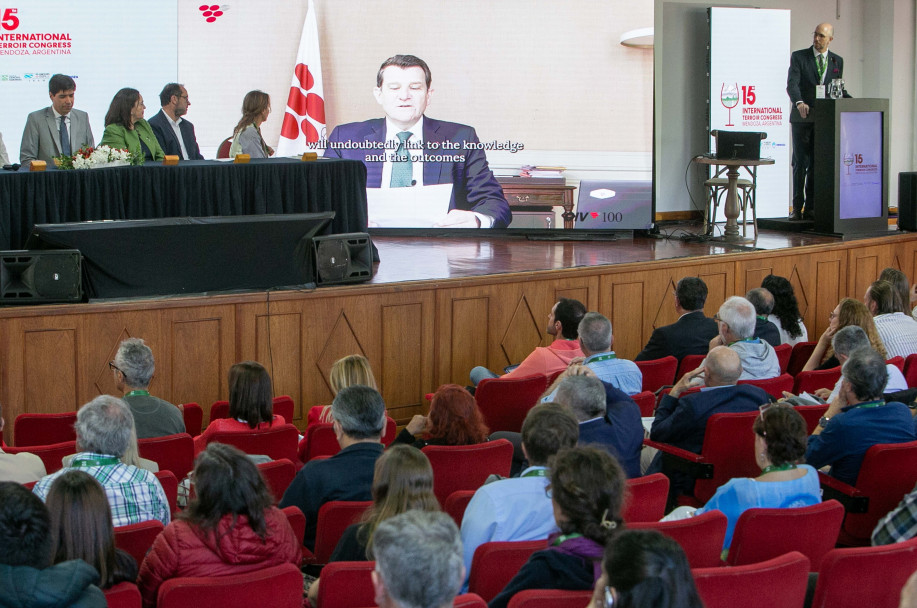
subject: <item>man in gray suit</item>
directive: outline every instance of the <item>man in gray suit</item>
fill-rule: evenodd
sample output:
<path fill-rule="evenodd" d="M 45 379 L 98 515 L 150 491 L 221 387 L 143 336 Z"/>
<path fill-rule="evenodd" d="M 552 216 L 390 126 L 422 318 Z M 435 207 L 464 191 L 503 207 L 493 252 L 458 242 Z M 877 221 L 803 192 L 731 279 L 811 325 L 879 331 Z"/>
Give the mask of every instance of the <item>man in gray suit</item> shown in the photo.
<path fill-rule="evenodd" d="M 73 108 L 76 84 L 71 77 L 61 74 L 54 74 L 49 81 L 49 96 L 51 100 L 51 106 L 29 114 L 23 134 L 20 151 L 20 161 L 24 166 L 34 160 L 43 160 L 50 165 L 53 157 L 63 154 L 72 154 L 81 148 L 94 146 L 94 140 L 91 130 L 87 113 Z"/>

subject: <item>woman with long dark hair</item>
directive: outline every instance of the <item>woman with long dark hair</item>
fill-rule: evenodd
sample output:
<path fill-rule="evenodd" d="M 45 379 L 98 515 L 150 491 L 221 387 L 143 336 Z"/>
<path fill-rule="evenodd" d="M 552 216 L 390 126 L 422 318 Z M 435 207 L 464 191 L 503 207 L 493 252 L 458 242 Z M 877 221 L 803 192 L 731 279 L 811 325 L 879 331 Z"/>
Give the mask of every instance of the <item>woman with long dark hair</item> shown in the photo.
<path fill-rule="evenodd" d="M 408 424 L 395 439 L 395 443 L 405 443 L 421 448 L 427 445 L 471 445 L 486 442 L 489 432 L 474 398 L 465 388 L 454 384 L 447 384 L 440 387 L 433 396 L 428 417 L 416 414 Z"/>
<path fill-rule="evenodd" d="M 229 153 L 231 159 L 240 154 L 248 154 L 252 158 L 266 158 L 274 155 L 274 150 L 266 144 L 261 134 L 260 127 L 267 119 L 271 111 L 270 95 L 259 90 L 252 90 L 245 95 L 242 106 L 242 115 L 233 132 L 233 137 Z"/>
<path fill-rule="evenodd" d="M 146 161 L 164 161 L 164 153 L 150 125 L 144 118 L 145 104 L 138 90 L 131 88 L 123 88 L 115 94 L 105 118 L 105 129 L 99 145 L 106 145 L 116 149 L 124 149 L 128 151 L 135 157 L 141 157 Z"/>
<path fill-rule="evenodd" d="M 774 298 L 774 309 L 767 319 L 777 326 L 782 343 L 793 345 L 799 342 L 804 342 L 808 340 L 807 330 L 803 322 L 793 288 L 790 282 L 784 277 L 771 274 L 765 277 L 760 286 L 770 291 Z"/>

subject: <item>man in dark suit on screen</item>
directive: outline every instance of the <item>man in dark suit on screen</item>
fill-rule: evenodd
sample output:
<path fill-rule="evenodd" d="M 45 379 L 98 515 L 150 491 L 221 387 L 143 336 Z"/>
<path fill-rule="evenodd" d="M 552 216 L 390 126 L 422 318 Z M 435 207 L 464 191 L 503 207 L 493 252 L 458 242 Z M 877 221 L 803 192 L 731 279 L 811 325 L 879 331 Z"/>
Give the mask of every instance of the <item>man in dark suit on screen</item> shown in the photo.
<path fill-rule="evenodd" d="M 843 59 L 827 49 L 833 38 L 833 24 L 823 23 L 816 27 L 813 36 L 813 46 L 792 53 L 787 84 L 787 92 L 793 105 L 790 117 L 793 142 L 793 209 L 790 220 L 814 219 L 814 185 L 812 169 L 814 158 L 814 125 L 808 118 L 816 96 L 816 87 L 829 85 L 834 79 L 843 79 Z M 845 90 L 844 96 L 849 97 Z"/>
<path fill-rule="evenodd" d="M 149 120 L 155 136 L 166 155 L 177 155 L 183 160 L 203 160 L 196 138 L 193 125 L 182 117 L 187 113 L 190 104 L 187 90 L 183 85 L 176 83 L 168 83 L 160 94 L 161 110 Z"/>

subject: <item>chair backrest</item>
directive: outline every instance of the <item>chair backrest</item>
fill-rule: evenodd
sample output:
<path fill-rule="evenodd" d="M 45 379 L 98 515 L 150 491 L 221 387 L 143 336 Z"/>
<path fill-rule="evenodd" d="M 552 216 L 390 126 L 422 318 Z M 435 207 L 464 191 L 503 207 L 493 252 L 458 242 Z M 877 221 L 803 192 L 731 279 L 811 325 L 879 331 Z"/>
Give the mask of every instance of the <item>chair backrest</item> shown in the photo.
<path fill-rule="evenodd" d="M 807 430 L 807 435 L 811 435 L 815 428 L 818 424 L 820 419 L 824 415 L 828 408 L 828 404 L 822 405 L 796 406 L 793 408 L 805 419 Z"/>
<path fill-rule="evenodd" d="M 670 483 L 668 477 L 660 472 L 654 474 L 627 480 L 627 495 L 623 511 L 623 519 L 628 525 L 635 522 L 658 522 L 664 515 Z"/>
<path fill-rule="evenodd" d="M 282 416 L 285 422 L 292 423 L 295 415 L 295 404 L 291 396 L 284 395 L 272 398 L 272 408 L 273 414 Z"/>
<path fill-rule="evenodd" d="M 843 506 L 835 500 L 829 500 L 822 503 L 799 508 L 751 508 L 742 513 L 737 521 L 726 564 L 733 566 L 760 562 L 793 551 L 798 551 L 808 558 L 813 572 L 819 571 L 822 557 L 835 546 L 844 516 Z"/>
<path fill-rule="evenodd" d="M 903 356 L 898 355 L 891 358 L 886 361 L 887 364 L 894 365 L 903 373 L 904 372 L 905 360 Z"/>
<path fill-rule="evenodd" d="M 824 556 L 813 599 L 812 608 L 859 608 L 865 606 L 877 608 L 897 608 L 902 588 L 917 564 L 917 538 L 909 541 L 886 546 L 834 549 Z"/>
<path fill-rule="evenodd" d="M 911 354 L 906 358 L 903 373 L 908 387 L 917 387 L 917 353 Z"/>
<path fill-rule="evenodd" d="M 814 370 L 801 372 L 795 376 L 794 386 L 792 392 L 798 395 L 807 392 L 811 394 L 816 390 L 822 388 L 832 389 L 841 375 L 841 371 L 840 366 L 825 370 Z"/>
<path fill-rule="evenodd" d="M 547 387 L 547 378 L 542 374 L 517 378 L 496 378 L 483 380 L 478 384 L 475 394 L 477 404 L 491 432 L 502 431 L 519 432 L 527 412 L 536 404 Z"/>
<path fill-rule="evenodd" d="M 189 402 L 181 406 L 186 432 L 193 437 L 200 435 L 203 428 L 203 410 L 199 404 L 195 402 Z"/>
<path fill-rule="evenodd" d="M 787 367 L 786 372 L 794 376 L 798 375 L 803 369 L 805 365 L 808 361 L 818 342 L 798 342 L 793 347 Z"/>
<path fill-rule="evenodd" d="M 786 374 L 793 348 L 790 344 L 784 343 L 774 347 L 775 354 L 777 355 L 780 371 L 781 374 Z"/>
<path fill-rule="evenodd" d="M 314 564 L 326 564 L 347 527 L 358 522 L 368 508 L 372 505 L 372 501 L 330 501 L 320 507 L 317 517 L 317 528 L 314 549 Z"/>
<path fill-rule="evenodd" d="M 184 479 L 193 468 L 194 462 L 194 443 L 190 434 L 182 433 L 160 437 L 142 439 L 138 439 L 138 447 L 140 456 L 153 461 L 157 463 L 160 470 L 168 470 L 173 472 L 177 479 Z"/>
<path fill-rule="evenodd" d="M 302 511 L 297 506 L 288 506 L 281 509 L 290 524 L 296 538 L 301 540 L 304 538 L 306 526 L 306 518 Z"/>
<path fill-rule="evenodd" d="M 174 515 L 178 513 L 177 497 L 178 493 L 178 478 L 170 471 L 166 470 L 162 470 L 154 473 L 164 491 L 170 508 L 170 512 Z"/>
<path fill-rule="evenodd" d="M 676 374 L 675 382 L 688 372 L 693 370 L 700 366 L 700 365 L 704 360 L 707 355 L 687 355 L 683 357 L 679 364 L 678 370 Z"/>
<path fill-rule="evenodd" d="M 125 581 L 117 584 L 104 591 L 105 598 L 108 608 L 141 608 L 142 604 L 142 599 L 137 585 L 133 583 Z"/>
<path fill-rule="evenodd" d="M 642 390 L 654 392 L 664 386 L 674 384 L 674 380 L 678 365 L 678 359 L 671 355 L 659 359 L 644 361 L 634 361 L 642 373 Z"/>
<path fill-rule="evenodd" d="M 254 454 L 266 455 L 274 460 L 285 458 L 292 462 L 297 459 L 297 449 L 299 438 L 298 428 L 291 424 L 276 425 L 264 430 L 217 432 L 210 436 L 208 443 L 218 442 L 235 446 L 247 454 Z"/>
<path fill-rule="evenodd" d="M 341 449 L 335 434 L 331 423 L 316 423 L 308 426 L 304 438 L 298 447 L 298 457 L 303 462 L 307 462 L 312 459 L 319 456 L 329 456 L 337 454 Z"/>
<path fill-rule="evenodd" d="M 284 564 L 274 567 L 259 569 L 248 573 L 222 577 L 198 577 L 176 578 L 166 580 L 158 590 L 158 608 L 186 608 L 190 606 L 218 606 L 222 608 L 247 608 L 255 604 L 275 608 L 302 608 L 303 580 L 299 568 L 292 564 Z"/>
<path fill-rule="evenodd" d="M 713 475 L 711 479 L 698 479 L 695 484 L 694 495 L 699 502 L 704 503 L 712 497 L 716 489 L 734 477 L 757 477 L 760 473 L 754 454 L 754 435 L 752 428 L 755 418 L 760 414 L 756 411 L 752 412 L 715 414 L 708 419 L 701 454 L 704 460 L 714 465 Z"/>
<path fill-rule="evenodd" d="M 213 403 L 211 406 L 208 419 L 208 424 L 216 419 L 228 418 L 229 414 L 229 402 L 225 400 L 220 400 Z"/>
<path fill-rule="evenodd" d="M 217 153 L 216 158 L 220 159 L 225 158 L 229 158 L 229 152 L 231 147 L 232 141 L 232 137 L 226 139 L 219 145 Z"/>
<path fill-rule="evenodd" d="M 468 591 L 480 595 L 485 601 L 490 602 L 510 581 L 518 572 L 534 552 L 544 549 L 548 545 L 546 540 L 534 541 L 496 542 L 488 542 L 481 545 L 475 550 L 469 575 Z"/>
<path fill-rule="evenodd" d="M 21 447 L 53 444 L 70 441 L 75 441 L 76 437 L 74 426 L 76 419 L 76 412 L 68 412 L 64 413 L 27 413 L 19 414 L 14 421 L 13 440 L 15 447 Z"/>
<path fill-rule="evenodd" d="M 76 445 L 74 440 L 54 444 L 20 447 L 7 447 L 3 449 L 9 454 L 28 452 L 37 455 L 43 461 L 47 473 L 50 474 L 62 469 L 62 458 L 76 453 Z"/>
<path fill-rule="evenodd" d="M 760 387 L 776 399 L 784 398 L 783 391 L 791 392 L 794 386 L 794 377 L 788 374 L 784 373 L 774 378 L 762 379 L 739 380 L 736 384 L 748 384 Z"/>
<path fill-rule="evenodd" d="M 358 608 L 374 606 L 374 590 L 371 579 L 371 573 L 375 566 L 375 562 L 369 561 L 358 562 L 348 561 L 328 563 L 321 571 L 321 580 L 317 597 L 317 608 Z"/>
<path fill-rule="evenodd" d="M 686 555 L 691 568 L 700 568 L 717 567 L 722 565 L 721 554 L 728 523 L 727 517 L 721 511 L 713 510 L 694 517 L 666 522 L 644 522 L 628 524 L 629 529 L 649 529 L 656 530 L 670 537 L 680 544 Z"/>
<path fill-rule="evenodd" d="M 798 552 L 790 552 L 773 559 L 758 563 L 728 568 L 719 567 L 695 569 L 692 570 L 698 592 L 706 608 L 771 608 L 778 606 L 785 608 L 802 608 L 808 583 L 809 559 Z"/>
<path fill-rule="evenodd" d="M 576 591 L 553 589 L 527 589 L 516 594 L 509 601 L 508 608 L 580 608 L 591 605 L 592 590 L 584 591 Z"/>
<path fill-rule="evenodd" d="M 453 608 L 487 608 L 487 603 L 479 595 L 472 593 L 467 593 L 456 596 L 453 603 Z"/>
<path fill-rule="evenodd" d="M 462 490 L 451 493 L 443 506 L 443 510 L 453 518 L 457 526 L 461 527 L 463 517 L 466 509 L 470 501 L 475 494 L 475 490 Z"/>
<path fill-rule="evenodd" d="M 452 492 L 462 490 L 475 490 L 483 485 L 489 475 L 494 474 L 508 477 L 511 469 L 513 448 L 509 440 L 499 439 L 475 445 L 461 446 L 427 446 L 422 449 L 430 461 L 434 475 L 434 493 L 442 506 Z"/>
<path fill-rule="evenodd" d="M 296 475 L 296 469 L 294 463 L 287 459 L 280 459 L 258 464 L 257 467 L 264 478 L 274 498 L 275 505 L 282 498 L 284 493 Z"/>
<path fill-rule="evenodd" d="M 395 420 L 386 414 L 386 426 L 381 441 L 383 445 L 387 447 L 392 444 L 397 435 L 397 424 Z"/>
<path fill-rule="evenodd" d="M 130 554 L 136 561 L 139 567 L 157 536 L 163 531 L 164 525 L 158 520 L 150 520 L 143 522 L 124 526 L 114 527 L 115 546 Z"/>
<path fill-rule="evenodd" d="M 650 417 L 654 416 L 654 412 L 656 405 L 656 395 L 650 391 L 643 391 L 631 396 L 631 397 L 640 409 L 641 415 L 643 417 Z"/>

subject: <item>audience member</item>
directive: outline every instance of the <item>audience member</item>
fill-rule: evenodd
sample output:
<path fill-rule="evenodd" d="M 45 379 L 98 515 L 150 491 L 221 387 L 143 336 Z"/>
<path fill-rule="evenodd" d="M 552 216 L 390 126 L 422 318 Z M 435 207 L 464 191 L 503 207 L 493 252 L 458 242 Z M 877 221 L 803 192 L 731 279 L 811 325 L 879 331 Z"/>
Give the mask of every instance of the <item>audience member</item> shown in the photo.
<path fill-rule="evenodd" d="M 559 451 L 549 472 L 549 484 L 545 489 L 551 496 L 556 522 L 562 533 L 550 536 L 547 549 L 535 552 L 517 574 L 489 604 L 489 608 L 504 608 L 515 594 L 526 589 L 553 589 L 586 590 L 593 589 L 596 581 L 601 576 L 601 559 L 606 543 L 623 528 L 622 511 L 626 488 L 624 473 L 616 460 L 603 450 L 579 447 Z"/>
<path fill-rule="evenodd" d="M 898 310 L 906 315 L 910 315 L 911 311 L 910 303 L 911 299 L 911 289 L 909 281 L 906 275 L 901 271 L 895 268 L 887 267 L 880 274 L 878 280 L 887 282 L 891 284 L 895 291 L 898 299 Z"/>
<path fill-rule="evenodd" d="M 103 489 L 96 479 L 81 470 L 69 470 L 54 481 L 49 489 L 46 501 L 51 521 L 52 555 L 55 564 L 79 558 L 92 566 L 99 572 L 101 580 L 99 587 L 106 589 L 125 581 L 133 583 L 137 578 L 138 566 L 134 558 L 126 552 L 116 548 L 110 508 Z"/>
<path fill-rule="evenodd" d="M 785 277 L 774 275 L 769 275 L 764 278 L 761 286 L 769 291 L 774 299 L 774 309 L 767 319 L 776 325 L 780 334 L 781 342 L 793 346 L 797 343 L 808 341 L 807 330 L 803 322 L 793 288 L 790 282 Z"/>
<path fill-rule="evenodd" d="M 377 605 L 383 608 L 450 608 L 463 580 L 464 572 L 461 557 L 461 543 L 456 525 L 448 515 L 438 512 L 411 510 L 388 519 L 378 525 L 375 535 L 374 550 L 376 565 L 371 574 Z"/>
<path fill-rule="evenodd" d="M 902 499 L 898 506 L 891 511 L 879 521 L 872 533 L 872 545 L 875 546 L 892 544 L 907 541 L 917 536 L 917 485 L 913 490 Z"/>
<path fill-rule="evenodd" d="M 806 461 L 815 468 L 831 465 L 830 475 L 847 484 L 855 485 L 860 467 L 865 453 L 871 445 L 909 442 L 917 439 L 914 421 L 907 406 L 898 402 L 885 402 L 882 397 L 887 381 L 886 361 L 872 349 L 860 349 L 850 354 L 842 369 L 843 379 L 837 399 L 833 401 L 808 440 Z"/>
<path fill-rule="evenodd" d="M 203 160 L 195 135 L 194 126 L 184 118 L 190 104 L 188 93 L 184 85 L 176 83 L 168 83 L 160 93 L 161 110 L 148 121 L 165 155 L 177 155 L 183 160 Z"/>
<path fill-rule="evenodd" d="M 567 408 L 558 403 L 539 404 L 529 410 L 523 423 L 521 435 L 521 449 L 529 464 L 518 478 L 505 479 L 488 483 L 477 490 L 466 508 L 461 527 L 464 561 L 467 579 L 475 549 L 486 542 L 535 540 L 545 538 L 557 531 L 551 500 L 545 494 L 548 468 L 559 450 L 575 447 L 579 436 L 579 427 L 575 418 Z"/>
<path fill-rule="evenodd" d="M 544 375 L 549 376 L 566 368 L 574 357 L 583 357 L 577 337 L 577 327 L 586 313 L 586 309 L 582 303 L 574 299 L 560 298 L 553 307 L 548 317 L 546 333 L 555 338 L 549 347 L 537 347 L 514 369 L 503 376 L 505 378 L 518 378 L 531 375 Z M 486 368 L 479 366 L 470 371 L 471 382 L 475 387 L 482 379 L 501 377 Z"/>
<path fill-rule="evenodd" d="M 35 608 L 63 606 L 81 608 L 108 608 L 105 596 L 98 587 L 99 575 L 92 566 L 81 560 L 72 560 L 52 565 L 51 520 L 46 506 L 23 486 L 14 482 L 0 482 L 0 592 L 0 604 L 5 608 Z"/>
<path fill-rule="evenodd" d="M 155 364 L 152 351 L 140 338 L 129 338 L 122 341 L 113 361 L 108 364 L 113 372 L 117 388 L 123 395 L 123 399 L 131 409 L 138 438 L 160 437 L 185 432 L 185 425 L 181 411 L 173 404 L 151 395 L 148 389 L 155 371 Z"/>
<path fill-rule="evenodd" d="M 27 483 L 34 482 L 47 475 L 44 463 L 37 455 L 26 452 L 22 452 L 15 454 L 7 454 L 0 446 L 0 481 L 10 481 L 20 483 Z M 5 425 L 5 421 L 2 415 L 2 407 L 0 407 L 0 434 L 1 436 Z"/>
<path fill-rule="evenodd" d="M 832 339 L 832 347 L 837 358 L 841 364 L 845 363 L 851 353 L 862 348 L 871 348 L 868 336 L 861 327 L 853 325 L 842 328 L 837 331 Z M 900 369 L 895 364 L 886 364 L 888 375 L 888 381 L 883 392 L 890 393 L 907 390 L 907 383 Z M 843 379 L 841 376 L 833 389 L 818 389 L 814 393 L 827 402 L 831 402 L 838 397 Z"/>
<path fill-rule="evenodd" d="M 2 133 L 0 133 L 0 169 L 10 164 L 10 162 L 7 150 L 2 137 Z"/>
<path fill-rule="evenodd" d="M 131 434 L 132 416 L 129 408 L 123 400 L 107 395 L 101 395 L 81 407 L 77 413 L 77 421 L 75 425 L 77 453 L 69 466 L 39 480 L 33 490 L 42 500 L 46 499 L 50 487 L 56 478 L 73 469 L 82 470 L 99 481 L 105 491 L 112 514 L 112 524 L 116 527 L 156 519 L 168 524 L 170 520 L 170 510 L 164 491 L 153 473 L 124 463 L 120 460 L 129 446 Z"/>
<path fill-rule="evenodd" d="M 300 508 L 306 516 L 307 523 L 303 543 L 311 550 L 314 546 L 318 511 L 324 503 L 335 500 L 364 501 L 373 499 L 371 491 L 375 464 L 383 451 L 381 437 L 386 422 L 384 401 L 376 390 L 363 386 L 355 385 L 339 391 L 332 404 L 333 427 L 342 451 L 327 459 L 309 461 L 297 474 L 280 501 L 281 508 L 292 505 Z"/>
<path fill-rule="evenodd" d="M 329 384 L 334 396 L 344 388 L 357 384 L 367 386 L 378 391 L 379 389 L 370 365 L 368 359 L 362 355 L 350 355 L 333 362 L 329 375 Z M 330 405 L 325 406 L 316 406 L 310 409 L 308 416 L 308 424 L 321 423 L 331 423 Z"/>
<path fill-rule="evenodd" d="M 274 506 L 271 493 L 254 463 L 241 451 L 226 444 L 212 443 L 197 457 L 194 470 L 195 496 L 181 517 L 169 525 L 156 539 L 141 566 L 138 583 L 145 607 L 155 607 L 159 588 L 167 579 L 179 577 L 211 577 L 237 575 L 287 563 L 299 566 L 301 558 L 301 547 L 284 513 Z"/>
<path fill-rule="evenodd" d="M 87 113 L 73 108 L 76 84 L 72 77 L 62 74 L 54 74 L 49 81 L 49 96 L 51 100 L 51 106 L 28 114 L 20 148 L 20 162 L 24 165 L 28 165 L 34 160 L 41 160 L 53 167 L 53 157 L 61 155 L 71 155 L 81 148 L 94 146 L 94 140 Z"/>
<path fill-rule="evenodd" d="M 739 354 L 743 370 L 739 380 L 772 378 L 780 375 L 779 361 L 773 348 L 770 344 L 754 336 L 756 318 L 755 309 L 747 299 L 736 295 L 727 299 L 720 308 L 715 319 L 718 324 L 719 334 L 710 341 L 709 346 L 711 350 L 718 346 L 728 346 Z"/>
<path fill-rule="evenodd" d="M 115 94 L 105 118 L 105 129 L 100 145 L 106 145 L 116 149 L 124 149 L 130 152 L 134 158 L 141 159 L 145 162 L 152 161 L 158 162 L 164 160 L 164 153 L 150 125 L 144 118 L 145 104 L 138 90 L 131 88 L 123 88 Z"/>
<path fill-rule="evenodd" d="M 703 311 L 708 292 L 706 284 L 698 277 L 683 277 L 677 284 L 674 296 L 674 306 L 679 318 L 674 324 L 654 329 L 649 341 L 641 352 L 635 357 L 636 361 L 654 360 L 668 356 L 675 356 L 679 361 L 686 355 L 707 354 L 709 342 L 718 332 L 717 326 L 714 320 L 705 316 Z"/>
<path fill-rule="evenodd" d="M 911 354 L 917 353 L 917 322 L 911 316 L 901 312 L 898 293 L 893 285 L 886 281 L 879 280 L 871 284 L 864 297 L 864 303 L 873 317 L 877 331 L 885 347 L 888 357 L 901 356 L 905 358 Z"/>
<path fill-rule="evenodd" d="M 242 109 L 242 117 L 234 129 L 229 154 L 232 159 L 239 154 L 247 154 L 252 158 L 266 158 L 274 155 L 274 150 L 266 144 L 261 134 L 260 127 L 267 119 L 271 111 L 271 105 L 269 95 L 259 90 L 248 91 L 243 100 Z"/>
<path fill-rule="evenodd" d="M 489 431 L 473 396 L 463 387 L 453 384 L 447 384 L 440 387 L 433 396 L 430 407 L 429 416 L 415 415 L 395 439 L 394 443 L 409 444 L 421 449 L 427 445 L 470 445 L 487 442 Z M 423 435 L 418 440 L 414 435 Z"/>
<path fill-rule="evenodd" d="M 775 347 L 781 344 L 780 334 L 776 325 L 769 320 L 769 316 L 774 308 L 774 300 L 773 296 L 767 289 L 761 288 L 754 288 L 747 292 L 745 298 L 752 304 L 755 309 L 756 315 L 756 322 L 754 332 L 754 337 L 764 340 Z"/>
<path fill-rule="evenodd" d="M 835 354 L 832 345 L 832 339 L 836 332 L 844 327 L 853 326 L 861 327 L 867 334 L 871 347 L 875 350 L 884 358 L 888 357 L 884 344 L 876 329 L 873 318 L 865 304 L 851 298 L 844 298 L 832 312 L 829 316 L 829 326 L 821 335 L 809 359 L 804 366 L 803 371 L 831 369 L 840 365 L 840 361 Z"/>

